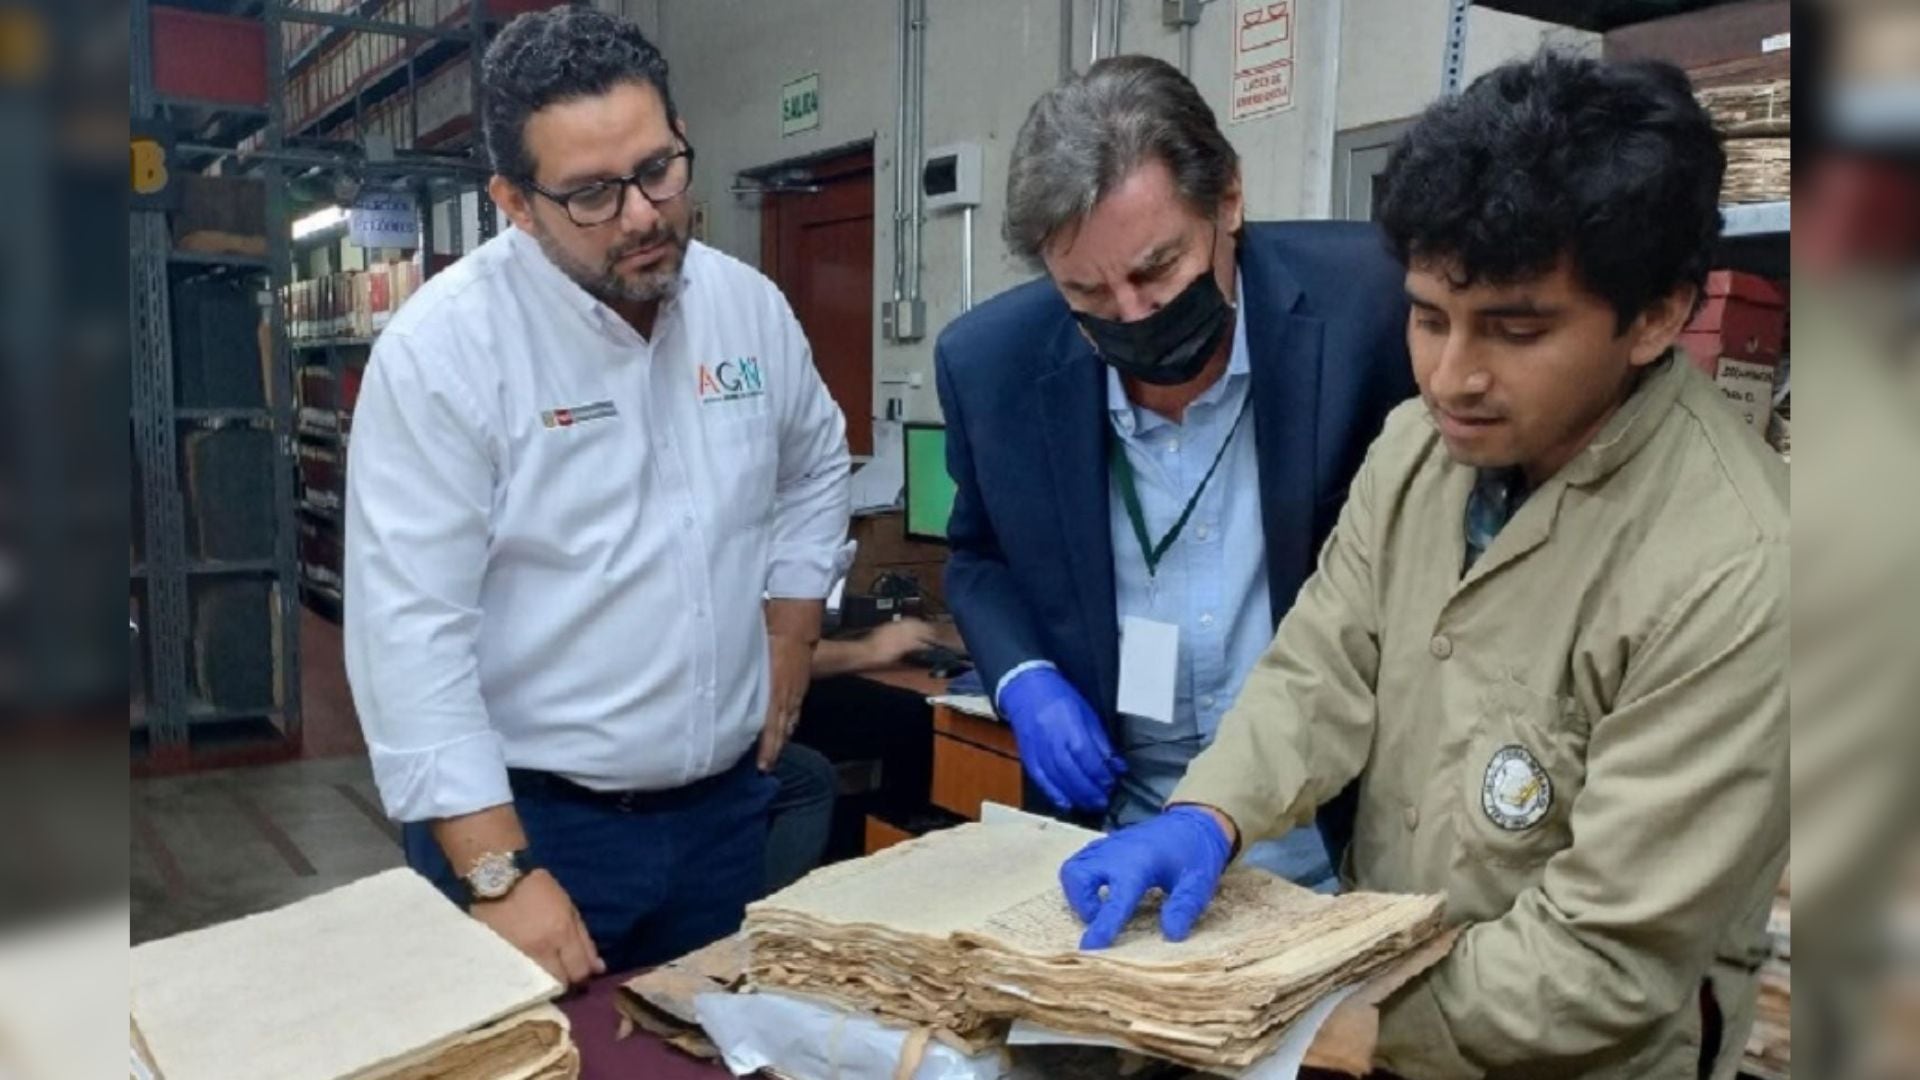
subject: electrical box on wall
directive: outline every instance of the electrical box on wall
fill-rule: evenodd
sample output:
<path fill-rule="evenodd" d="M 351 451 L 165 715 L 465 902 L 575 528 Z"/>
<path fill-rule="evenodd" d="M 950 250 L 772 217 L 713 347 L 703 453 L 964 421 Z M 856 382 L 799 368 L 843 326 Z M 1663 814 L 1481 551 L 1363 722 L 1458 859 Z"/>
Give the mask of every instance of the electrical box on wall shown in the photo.
<path fill-rule="evenodd" d="M 897 343 L 917 341 L 924 337 L 926 328 L 926 306 L 923 300 L 903 300 L 888 301 L 882 305 L 883 336 L 886 340 Z"/>
<path fill-rule="evenodd" d="M 936 148 L 928 152 L 922 171 L 922 184 L 926 209 L 930 211 L 977 207 L 981 204 L 982 182 L 982 149 L 977 143 L 959 143 Z"/>

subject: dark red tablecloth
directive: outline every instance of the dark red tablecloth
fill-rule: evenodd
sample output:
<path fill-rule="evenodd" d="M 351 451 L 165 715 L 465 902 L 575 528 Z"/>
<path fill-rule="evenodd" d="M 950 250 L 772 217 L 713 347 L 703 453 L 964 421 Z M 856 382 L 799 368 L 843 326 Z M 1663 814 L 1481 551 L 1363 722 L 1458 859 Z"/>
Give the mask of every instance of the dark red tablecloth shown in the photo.
<path fill-rule="evenodd" d="M 582 1058 L 581 1080 L 724 1080 L 732 1075 L 720 1064 L 696 1061 L 639 1029 L 624 1039 L 618 1039 L 619 1017 L 614 1001 L 619 986 L 636 973 L 630 972 L 597 978 L 584 991 L 557 1002 L 572 1024 L 572 1034 Z M 1350 1080 L 1342 1075 L 1310 1069 L 1301 1071 L 1302 1080 Z M 1396 1080 L 1384 1073 L 1375 1073 L 1372 1080 Z"/>
<path fill-rule="evenodd" d="M 638 1029 L 624 1039 L 618 1039 L 619 1016 L 614 1002 L 619 986 L 633 976 L 633 972 L 604 976 L 590 983 L 585 990 L 556 1003 L 571 1021 L 573 1038 L 582 1056 L 581 1080 L 717 1080 L 731 1076 L 724 1067 L 694 1060 Z"/>

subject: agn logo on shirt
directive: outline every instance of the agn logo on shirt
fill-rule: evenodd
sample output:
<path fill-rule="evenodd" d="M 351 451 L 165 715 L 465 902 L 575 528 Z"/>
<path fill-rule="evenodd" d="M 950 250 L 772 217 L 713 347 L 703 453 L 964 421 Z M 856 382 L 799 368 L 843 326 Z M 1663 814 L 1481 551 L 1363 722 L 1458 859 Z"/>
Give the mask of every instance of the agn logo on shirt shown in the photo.
<path fill-rule="evenodd" d="M 698 366 L 698 397 L 704 405 L 732 401 L 764 395 L 765 391 L 761 368 L 757 357 L 740 357 L 721 362 L 711 368 L 703 363 Z"/>

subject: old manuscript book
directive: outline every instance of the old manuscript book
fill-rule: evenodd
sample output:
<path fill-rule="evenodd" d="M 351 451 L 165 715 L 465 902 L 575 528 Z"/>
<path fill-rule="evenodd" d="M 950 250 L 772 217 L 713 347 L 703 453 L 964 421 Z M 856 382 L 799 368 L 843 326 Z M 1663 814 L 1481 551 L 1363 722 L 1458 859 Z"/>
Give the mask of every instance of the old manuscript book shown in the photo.
<path fill-rule="evenodd" d="M 1086 953 L 1077 947 L 1083 928 L 1066 904 L 1056 878 L 1061 863 L 1097 834 L 1059 823 L 1007 822 L 944 830 L 862 859 L 825 868 L 747 910 L 750 983 L 811 993 L 976 1042 L 987 1040 L 1002 1020 L 1025 1019 L 1063 1032 L 1116 1039 L 1157 1055 L 1199 1067 L 1243 1066 L 1263 1058 L 1279 1040 L 1287 1024 L 1327 993 L 1363 980 L 1422 945 L 1441 931 L 1441 898 L 1361 893 L 1324 897 L 1256 869 L 1230 868 L 1206 914 L 1185 943 L 1167 943 L 1158 929 L 1158 898 L 1149 899 L 1111 949 Z"/>
<path fill-rule="evenodd" d="M 131 953 L 130 1010 L 136 1053 L 161 1080 L 258 1080 L 550 1080 L 578 1075 L 578 1064 L 566 1018 L 545 1003 L 562 990 L 551 976 L 499 936 L 461 912 L 419 875 L 405 869 L 386 872 L 267 913 L 145 944 Z"/>

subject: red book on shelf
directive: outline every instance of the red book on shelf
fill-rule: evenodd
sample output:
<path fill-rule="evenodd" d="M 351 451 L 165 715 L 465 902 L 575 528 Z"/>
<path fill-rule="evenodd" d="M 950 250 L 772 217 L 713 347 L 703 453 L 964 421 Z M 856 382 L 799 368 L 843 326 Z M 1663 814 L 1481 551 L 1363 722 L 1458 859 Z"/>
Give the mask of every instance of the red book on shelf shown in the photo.
<path fill-rule="evenodd" d="M 390 270 L 388 265 L 379 265 L 367 272 L 368 303 L 370 328 L 377 330 L 385 326 L 393 310 Z"/>
<path fill-rule="evenodd" d="M 354 409 L 361 386 L 364 370 L 363 365 L 350 362 L 342 368 L 339 403 L 340 410 L 350 414 Z"/>

